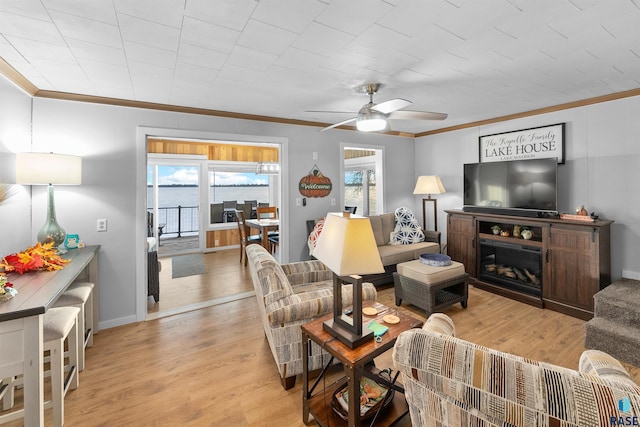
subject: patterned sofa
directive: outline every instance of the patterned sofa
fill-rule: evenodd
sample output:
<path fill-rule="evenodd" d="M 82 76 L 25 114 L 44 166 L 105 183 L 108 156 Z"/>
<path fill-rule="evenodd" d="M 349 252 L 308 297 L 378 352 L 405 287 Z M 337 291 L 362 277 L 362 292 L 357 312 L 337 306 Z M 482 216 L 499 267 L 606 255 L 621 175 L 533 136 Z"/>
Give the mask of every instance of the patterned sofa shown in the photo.
<path fill-rule="evenodd" d="M 246 250 L 250 271 L 258 301 L 258 306 L 266 337 L 278 368 L 283 387 L 290 390 L 295 384 L 296 376 L 302 373 L 302 337 L 300 325 L 332 312 L 333 304 L 333 273 L 320 261 L 306 261 L 280 265 L 267 250 L 260 245 L 249 245 Z M 330 356 L 313 343 L 311 349 L 312 355 L 309 361 L 309 368 L 313 370 L 322 368 L 329 360 Z M 363 300 L 376 300 L 376 288 L 370 283 L 363 283 Z M 344 307 L 352 304 L 352 285 L 344 285 L 342 299 Z"/>
<path fill-rule="evenodd" d="M 396 367 L 401 373 L 413 426 L 458 426 L 587 427 L 637 425 L 640 414 L 640 390 L 617 360 L 598 350 L 587 350 L 581 356 L 578 371 L 531 360 L 479 346 L 454 337 L 454 325 L 450 318 L 443 314 L 438 313 L 430 316 L 422 329 L 415 329 L 401 334 L 394 347 L 393 357 Z"/>

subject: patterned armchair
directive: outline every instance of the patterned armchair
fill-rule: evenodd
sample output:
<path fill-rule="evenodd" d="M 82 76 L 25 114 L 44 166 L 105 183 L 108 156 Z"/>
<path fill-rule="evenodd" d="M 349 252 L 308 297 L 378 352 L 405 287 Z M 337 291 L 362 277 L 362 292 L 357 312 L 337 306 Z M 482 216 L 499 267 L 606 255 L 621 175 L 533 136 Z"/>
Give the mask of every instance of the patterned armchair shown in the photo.
<path fill-rule="evenodd" d="M 578 371 L 531 360 L 486 348 L 455 338 L 453 321 L 444 314 L 432 314 L 422 329 L 411 330 L 400 335 L 394 347 L 393 357 L 396 367 L 401 373 L 413 426 L 499 426 L 546 427 L 636 425 L 640 410 L 640 390 L 617 360 L 598 350 L 587 350 L 581 356 Z M 635 420 L 636 424 L 626 424 Z"/>
<path fill-rule="evenodd" d="M 267 250 L 260 245 L 251 245 L 245 248 L 258 303 L 259 310 L 265 333 L 279 371 L 283 387 L 290 390 L 295 384 L 296 375 L 303 373 L 301 325 L 332 312 L 333 306 L 333 273 L 319 261 L 306 261 L 280 265 Z M 331 357 L 312 342 L 309 369 L 313 370 L 322 368 Z M 363 300 L 375 300 L 377 295 L 375 288 L 371 283 L 363 283 Z M 344 307 L 352 304 L 352 285 L 344 285 L 342 299 Z"/>

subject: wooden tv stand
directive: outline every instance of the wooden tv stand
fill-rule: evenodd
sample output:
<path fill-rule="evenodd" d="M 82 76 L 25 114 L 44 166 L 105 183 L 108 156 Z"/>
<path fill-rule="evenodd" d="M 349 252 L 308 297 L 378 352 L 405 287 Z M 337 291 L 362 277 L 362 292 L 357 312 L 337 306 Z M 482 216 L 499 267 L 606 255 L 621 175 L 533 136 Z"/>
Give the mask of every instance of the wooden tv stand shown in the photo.
<path fill-rule="evenodd" d="M 447 210 L 447 253 L 452 259 L 463 263 L 467 272 L 472 277 L 471 283 L 476 287 L 543 308 L 547 308 L 586 320 L 593 318 L 593 295 L 611 283 L 610 242 L 610 229 L 613 221 L 605 220 L 586 221 L 566 220 L 558 218 L 537 218 Z M 512 235 L 515 224 L 533 231 L 533 237 L 528 240 Z M 509 236 L 495 235 L 491 229 L 495 225 L 509 232 Z M 502 268 L 501 274 L 493 270 L 495 263 Z"/>

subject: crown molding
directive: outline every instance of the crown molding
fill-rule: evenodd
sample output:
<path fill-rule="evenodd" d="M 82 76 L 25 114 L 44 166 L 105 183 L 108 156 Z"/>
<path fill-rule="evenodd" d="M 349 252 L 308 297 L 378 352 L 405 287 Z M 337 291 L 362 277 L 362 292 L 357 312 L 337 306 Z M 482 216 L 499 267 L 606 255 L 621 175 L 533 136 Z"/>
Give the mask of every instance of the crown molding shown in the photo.
<path fill-rule="evenodd" d="M 32 97 L 102 104 L 117 106 L 212 116 L 244 120 L 249 120 L 273 123 L 323 128 L 332 125 L 327 123 L 232 112 L 149 102 L 127 100 L 123 99 L 45 90 L 40 90 L 26 78 L 0 57 L 0 73 Z M 396 131 L 376 132 L 381 134 L 412 138 L 416 138 L 507 121 L 605 102 L 636 96 L 640 96 L 640 88 L 629 90 L 532 110 L 438 129 L 417 133 L 412 133 Z M 354 126 L 339 126 L 334 129 L 358 131 Z"/>
<path fill-rule="evenodd" d="M 528 111 L 493 118 L 434 130 L 415 134 L 415 138 L 431 135 L 491 124 L 538 115 L 591 105 L 640 95 L 640 88 L 594 97 L 586 99 Z"/>
<path fill-rule="evenodd" d="M 0 74 L 4 75 L 7 79 L 13 83 L 29 95 L 33 97 L 36 92 L 38 92 L 38 88 L 34 85 L 1 57 L 0 58 Z"/>

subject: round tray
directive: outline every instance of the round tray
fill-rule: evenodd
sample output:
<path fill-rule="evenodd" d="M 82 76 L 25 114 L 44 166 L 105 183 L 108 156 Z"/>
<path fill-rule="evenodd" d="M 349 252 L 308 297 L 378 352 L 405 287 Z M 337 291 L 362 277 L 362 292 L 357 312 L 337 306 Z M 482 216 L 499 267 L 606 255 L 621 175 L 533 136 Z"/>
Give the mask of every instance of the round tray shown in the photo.
<path fill-rule="evenodd" d="M 451 258 L 445 254 L 431 253 L 426 254 L 420 254 L 420 261 L 425 264 L 433 266 L 447 266 L 451 264 Z"/>

